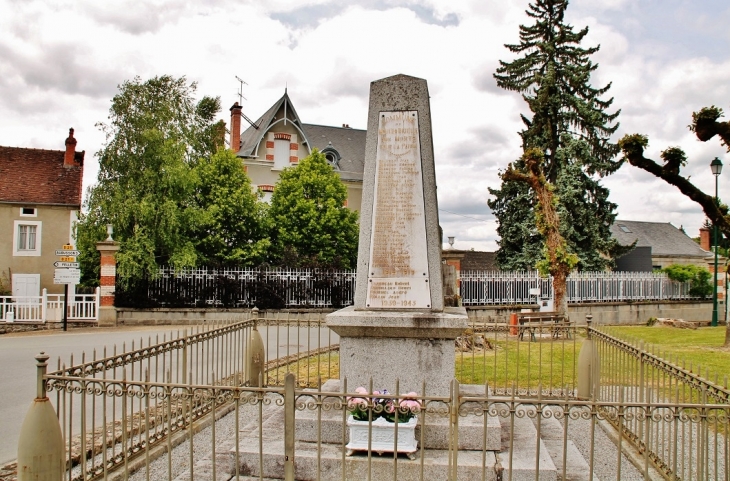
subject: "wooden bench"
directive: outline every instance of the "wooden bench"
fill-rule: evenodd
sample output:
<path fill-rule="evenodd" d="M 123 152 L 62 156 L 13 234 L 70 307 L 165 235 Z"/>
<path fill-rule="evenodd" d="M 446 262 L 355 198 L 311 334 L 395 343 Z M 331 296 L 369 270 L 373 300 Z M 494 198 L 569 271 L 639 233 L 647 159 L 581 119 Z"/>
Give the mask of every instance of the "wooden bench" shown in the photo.
<path fill-rule="evenodd" d="M 570 330 L 572 323 L 563 316 L 555 312 L 531 312 L 529 313 L 517 313 L 518 329 L 518 337 L 521 341 L 524 336 L 525 332 L 529 332 L 531 341 L 536 342 L 535 330 L 550 329 L 552 339 L 562 335 L 571 339 Z"/>

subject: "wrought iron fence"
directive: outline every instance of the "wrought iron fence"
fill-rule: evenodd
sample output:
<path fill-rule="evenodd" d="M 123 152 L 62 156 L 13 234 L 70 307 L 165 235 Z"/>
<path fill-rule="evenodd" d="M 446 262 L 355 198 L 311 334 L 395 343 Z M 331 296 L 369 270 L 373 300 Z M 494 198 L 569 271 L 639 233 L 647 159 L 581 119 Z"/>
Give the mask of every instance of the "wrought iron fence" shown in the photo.
<path fill-rule="evenodd" d="M 203 385 L 47 376 L 47 388 L 64 393 L 74 393 L 85 406 L 111 399 L 123 406 L 139 402 L 143 408 L 134 415 L 129 410 L 115 432 L 110 425 L 102 432 L 87 437 L 66 475 L 69 480 L 112 478 L 116 475 L 135 480 L 297 479 L 328 480 L 444 479 L 451 480 L 496 479 L 600 479 L 604 480 L 659 479 L 660 475 L 644 453 L 635 451 L 619 436 L 612 442 L 610 424 L 643 423 L 652 437 L 663 439 L 674 471 L 661 473 L 668 479 L 727 480 L 728 447 L 727 432 L 730 408 L 727 404 L 670 403 L 629 401 L 620 403 L 592 400 L 526 398 L 492 395 L 487 384 L 467 391 L 454 380 L 450 396 L 362 393 L 351 389 L 297 388 L 294 373 L 288 373 L 283 387 L 262 388 L 213 384 Z M 415 402 L 418 428 L 412 429 L 396 415 L 391 422 L 373 419 L 386 405 L 399 405 L 403 401 Z M 188 429 L 183 428 L 185 406 L 209 406 Z M 355 422 L 350 413 L 356 409 L 371 413 L 367 421 Z M 154 436 L 156 429 L 175 434 L 161 439 Z M 114 436 L 118 450 L 113 457 L 113 447 L 104 443 Z M 414 452 L 401 446 L 418 446 Z M 410 456 L 397 455 L 400 448 Z"/>
<path fill-rule="evenodd" d="M 306 307 L 344 307 L 353 303 L 356 278 L 356 272 L 316 269 L 263 268 L 203 268 L 176 270 L 162 267 L 157 277 L 130 281 L 118 277 L 116 289 L 116 304 L 120 307 L 252 307 L 267 308 Z M 568 277 L 567 294 L 569 303 L 594 302 L 615 302 L 645 300 L 672 300 L 691 299 L 689 282 L 682 283 L 670 280 L 664 273 L 578 272 Z M 460 273 L 460 294 L 464 305 L 502 305 L 535 303 L 538 297 L 544 299 L 553 297 L 552 277 L 541 277 L 537 271 L 464 271 Z"/>
<path fill-rule="evenodd" d="M 263 309 L 271 309 L 293 307 L 343 307 L 353 303 L 356 271 L 340 271 L 320 269 L 252 268 L 200 268 L 176 270 L 164 266 L 156 277 L 134 280 L 117 278 L 115 300 L 117 307 L 257 307 Z"/>
<path fill-rule="evenodd" d="M 337 339 L 320 320 L 290 314 L 286 317 L 262 319 L 254 317 L 179 333 L 171 339 L 157 339 L 81 358 L 42 377 L 58 412 L 66 445 L 66 479 L 82 481 L 130 475 L 130 479 L 377 479 L 657 479 L 728 479 L 730 414 L 727 380 L 723 387 L 642 348 L 625 343 L 604 330 L 589 329 L 600 360 L 600 389 L 593 399 L 577 399 L 578 354 L 586 340 L 587 328 L 546 322 L 519 326 L 474 321 L 457 341 L 457 373 L 449 396 L 429 396 L 428 379 L 416 396 L 395 391 L 390 394 L 361 393 L 339 380 Z M 390 424 L 376 419 L 383 408 L 406 400 L 418 402 L 418 424 L 413 433 L 418 450 L 401 457 L 371 442 L 386 430 L 395 441 L 411 435 L 404 419 Z M 247 385 L 248 340 L 256 327 L 267 347 L 265 388 Z M 365 423 L 365 444 L 352 443 L 350 414 L 356 407 L 352 400 L 371 415 Z"/>
<path fill-rule="evenodd" d="M 642 300 L 670 300 L 691 299 L 689 282 L 683 283 L 671 280 L 663 273 L 597 272 L 575 272 L 568 277 L 566 289 L 569 303 L 594 302 L 616 302 Z M 541 277 L 537 271 L 462 271 L 460 277 L 460 289 L 463 305 L 534 304 L 537 298 L 553 298 L 552 277 Z"/>
<path fill-rule="evenodd" d="M 591 329 L 600 362 L 600 400 L 614 404 L 613 415 L 607 418 L 623 435 L 619 440 L 625 439 L 641 452 L 644 464 L 650 464 L 669 479 L 722 479 L 730 474 L 725 468 L 730 465 L 727 436 L 730 432 L 727 415 L 728 411 L 721 412 L 708 409 L 709 404 L 730 406 L 730 393 L 727 375 L 720 380 L 716 372 L 714 381 L 710 380 L 710 372 L 702 377 L 699 366 L 687 366 L 667 354 L 645 348 L 643 342 L 635 345 L 611 335 L 611 328 Z"/>

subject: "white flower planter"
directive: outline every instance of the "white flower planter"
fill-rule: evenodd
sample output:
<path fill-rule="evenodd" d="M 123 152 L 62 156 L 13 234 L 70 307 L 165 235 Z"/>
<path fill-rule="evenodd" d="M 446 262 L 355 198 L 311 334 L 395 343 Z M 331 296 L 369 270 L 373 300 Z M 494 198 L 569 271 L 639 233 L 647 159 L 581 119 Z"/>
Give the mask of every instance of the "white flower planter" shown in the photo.
<path fill-rule="evenodd" d="M 418 449 L 415 434 L 415 429 L 418 423 L 416 415 L 407 422 L 398 424 L 398 444 L 395 448 L 395 423 L 391 423 L 381 417 L 372 422 L 372 432 L 371 450 L 379 454 L 396 451 L 407 455 L 411 459 L 415 459 L 415 453 Z M 367 451 L 368 447 L 369 421 L 357 421 L 350 415 L 346 421 L 349 428 L 349 442 L 346 446 L 348 457 L 356 451 L 362 450 Z"/>

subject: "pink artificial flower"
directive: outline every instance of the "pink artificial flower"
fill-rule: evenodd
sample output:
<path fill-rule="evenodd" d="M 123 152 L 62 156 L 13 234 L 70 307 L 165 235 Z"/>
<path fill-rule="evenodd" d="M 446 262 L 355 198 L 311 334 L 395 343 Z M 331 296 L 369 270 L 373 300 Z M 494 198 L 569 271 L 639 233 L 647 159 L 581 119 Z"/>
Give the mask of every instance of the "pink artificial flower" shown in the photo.
<path fill-rule="evenodd" d="M 366 408 L 367 404 L 368 404 L 367 400 L 359 397 L 348 397 L 347 399 L 348 409 L 352 410 L 353 409 Z M 358 394 L 368 394 L 367 390 L 363 387 L 359 387 L 354 391 Z"/>
<path fill-rule="evenodd" d="M 417 394 L 414 392 L 410 392 L 406 394 L 404 399 L 400 401 L 399 405 L 401 409 L 406 409 L 411 412 L 415 413 L 420 411 L 421 407 L 420 402 L 416 400 Z"/>

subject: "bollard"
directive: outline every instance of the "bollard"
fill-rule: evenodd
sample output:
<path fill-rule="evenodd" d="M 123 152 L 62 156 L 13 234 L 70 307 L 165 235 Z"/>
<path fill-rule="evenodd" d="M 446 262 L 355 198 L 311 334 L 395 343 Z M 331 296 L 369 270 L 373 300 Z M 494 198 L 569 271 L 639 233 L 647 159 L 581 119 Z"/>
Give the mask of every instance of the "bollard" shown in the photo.
<path fill-rule="evenodd" d="M 587 331 L 587 337 L 582 346 L 579 355 L 578 362 L 577 397 L 584 400 L 591 399 L 598 400 L 599 393 L 600 369 L 598 353 L 592 339 L 590 330 L 593 316 L 590 314 L 586 315 Z"/>
<path fill-rule="evenodd" d="M 250 386 L 262 387 L 264 371 L 265 351 L 263 340 L 257 328 L 258 314 L 258 308 L 255 308 L 251 310 L 254 318 L 254 325 L 250 335 L 248 348 L 246 376 Z"/>
<path fill-rule="evenodd" d="M 23 422 L 18 443 L 18 454 L 17 459 L 18 481 L 61 481 L 65 470 L 64 449 L 63 437 L 56 413 L 46 393 L 44 378 L 46 371 L 49 356 L 42 352 L 36 357 L 37 365 L 37 391 L 36 396 Z"/>

